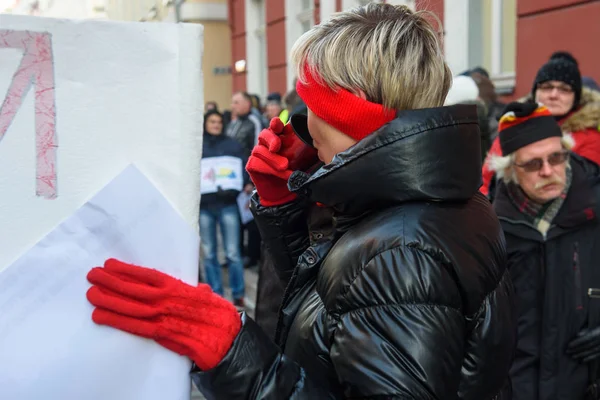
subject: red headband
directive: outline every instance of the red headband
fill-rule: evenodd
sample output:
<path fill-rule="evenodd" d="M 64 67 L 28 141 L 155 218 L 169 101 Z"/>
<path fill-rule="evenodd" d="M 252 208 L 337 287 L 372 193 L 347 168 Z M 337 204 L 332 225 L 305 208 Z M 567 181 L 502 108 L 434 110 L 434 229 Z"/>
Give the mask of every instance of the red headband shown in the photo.
<path fill-rule="evenodd" d="M 332 89 L 325 85 L 319 83 L 310 72 L 307 64 L 304 68 L 306 85 L 297 80 L 296 89 L 298 94 L 312 112 L 336 129 L 358 141 L 359 141 L 395 118 L 396 110 L 386 109 L 383 105 L 370 102 L 361 98 L 342 88 Z"/>

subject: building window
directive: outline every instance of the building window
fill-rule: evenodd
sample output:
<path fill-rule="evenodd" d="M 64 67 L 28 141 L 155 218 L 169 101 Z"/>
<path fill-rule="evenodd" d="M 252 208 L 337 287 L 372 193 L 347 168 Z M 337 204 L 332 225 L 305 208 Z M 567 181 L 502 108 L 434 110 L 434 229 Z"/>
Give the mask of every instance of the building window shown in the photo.
<path fill-rule="evenodd" d="M 388 0 L 384 2 L 389 4 L 396 5 L 404 5 L 409 7 L 410 9 L 415 10 L 415 0 Z M 379 2 L 383 2 L 381 1 L 376 1 Z"/>
<path fill-rule="evenodd" d="M 289 55 L 294 44 L 300 37 L 304 33 L 311 29 L 314 25 L 314 0 L 285 0 L 285 10 L 286 22 L 285 26 L 286 34 L 286 53 Z M 288 62 L 287 67 L 287 90 L 291 90 L 294 86 L 294 82 L 296 78 L 294 69 L 292 64 Z"/>
<path fill-rule="evenodd" d="M 455 75 L 478 66 L 485 68 L 489 73 L 499 93 L 504 94 L 511 93 L 514 88 L 516 61 L 516 29 L 517 21 L 516 6 L 517 0 L 444 0 L 444 36 L 445 57 L 452 71 Z"/>
<path fill-rule="evenodd" d="M 255 32 L 259 46 L 258 56 L 260 57 L 260 69 L 259 67 L 260 75 L 260 79 L 258 95 L 262 98 L 266 98 L 268 87 L 268 75 L 267 54 L 266 31 L 266 12 L 264 0 L 254 0 L 257 5 L 259 18 L 258 23 L 258 27 Z"/>
<path fill-rule="evenodd" d="M 266 12 L 264 0 L 247 0 L 246 7 L 246 23 L 247 33 L 246 37 L 247 59 L 247 91 L 252 94 L 257 94 L 260 98 L 265 98 L 267 94 L 268 80 L 267 50 L 266 39 Z"/>
<path fill-rule="evenodd" d="M 300 24 L 303 33 L 307 32 L 314 24 L 314 20 L 313 9 L 312 5 L 314 0 L 302 0 L 301 5 L 301 10 L 297 15 L 297 19 Z"/>
<path fill-rule="evenodd" d="M 516 0 L 492 0 L 483 2 L 470 0 L 469 5 L 469 32 L 468 37 L 469 55 L 468 60 L 469 68 L 481 66 L 488 70 L 492 79 L 500 93 L 510 93 L 514 87 L 516 63 L 516 26 L 517 22 L 516 5 Z"/>
<path fill-rule="evenodd" d="M 370 3 L 381 3 L 388 2 L 394 3 L 394 1 L 372 0 L 342 0 L 342 8 L 343 10 L 347 10 L 355 7 L 362 6 L 366 5 Z"/>

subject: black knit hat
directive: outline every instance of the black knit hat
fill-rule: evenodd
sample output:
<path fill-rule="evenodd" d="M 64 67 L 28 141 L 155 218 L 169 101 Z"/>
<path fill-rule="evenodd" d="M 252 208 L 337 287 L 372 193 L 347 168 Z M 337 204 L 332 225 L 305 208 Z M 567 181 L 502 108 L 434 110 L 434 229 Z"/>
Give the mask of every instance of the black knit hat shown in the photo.
<path fill-rule="evenodd" d="M 267 101 L 270 102 L 274 102 L 281 103 L 282 99 L 282 97 L 280 93 L 276 92 L 271 92 L 267 97 Z"/>
<path fill-rule="evenodd" d="M 558 124 L 555 119 L 547 108 L 535 102 L 522 103 L 518 102 L 512 102 L 506 106 L 500 119 L 498 128 L 500 144 L 503 155 L 508 155 L 513 153 L 517 150 L 530 144 L 552 137 L 562 137 L 562 132 Z"/>
<path fill-rule="evenodd" d="M 572 110 L 578 106 L 581 98 L 582 86 L 582 79 L 577 60 L 569 52 L 560 51 L 552 54 L 548 62 L 539 69 L 536 76 L 532 90 L 532 96 L 535 100 L 535 93 L 539 84 L 549 81 L 559 81 L 570 85 L 574 92 L 575 96 Z"/>

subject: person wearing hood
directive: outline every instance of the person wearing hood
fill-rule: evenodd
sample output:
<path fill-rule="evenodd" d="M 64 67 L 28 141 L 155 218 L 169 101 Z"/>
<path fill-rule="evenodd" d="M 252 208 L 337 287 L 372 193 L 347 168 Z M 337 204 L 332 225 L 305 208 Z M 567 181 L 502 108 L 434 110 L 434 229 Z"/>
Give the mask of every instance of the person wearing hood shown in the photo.
<path fill-rule="evenodd" d="M 244 307 L 244 296 L 245 288 L 240 235 L 241 229 L 237 198 L 243 186 L 236 188 L 223 188 L 218 186 L 215 191 L 202 193 L 200 208 L 200 228 L 206 280 L 214 292 L 220 296 L 224 295 L 221 273 L 222 269 L 218 257 L 217 225 L 219 226 L 228 267 L 229 279 L 234 305 Z M 240 167 L 246 164 L 243 148 L 236 140 L 225 135 L 223 129 L 223 117 L 217 110 L 209 110 L 204 117 L 203 146 L 202 159 L 211 161 L 215 168 L 207 171 L 203 169 L 201 174 L 219 174 L 219 160 L 239 160 Z M 242 167 L 238 172 L 231 169 L 231 174 L 241 174 L 239 182 L 243 185 L 249 183 L 249 176 Z M 228 163 L 226 168 L 230 168 Z"/>
<path fill-rule="evenodd" d="M 559 124 L 563 132 L 570 135 L 575 143 L 572 151 L 600 165 L 600 92 L 583 86 L 581 74 L 576 59 L 568 52 L 559 51 L 554 53 L 546 64 L 540 68 L 536 75 L 530 95 L 520 100 L 522 102 L 538 102 L 547 107 Z M 494 179 L 494 172 L 490 167 L 489 162 L 493 156 L 503 156 L 499 139 L 496 137 L 488 154 L 482 170 L 483 184 L 480 190 L 486 196 L 493 198 L 495 184 Z"/>
<path fill-rule="evenodd" d="M 600 92 L 600 86 L 596 81 L 596 80 L 589 76 L 583 76 L 582 79 L 582 83 L 583 87 L 599 92 Z"/>
<path fill-rule="evenodd" d="M 454 78 L 450 89 L 444 103 L 446 106 L 459 104 L 472 105 L 476 106 L 479 120 L 481 148 L 482 161 L 491 144 L 486 105 L 481 98 L 479 88 L 474 79 L 469 76 L 459 75 Z"/>
<path fill-rule="evenodd" d="M 483 154 L 484 158 L 489 150 L 490 143 L 498 136 L 498 122 L 501 116 L 505 106 L 505 104 L 499 101 L 495 86 L 491 80 L 487 71 L 481 67 L 476 67 L 469 72 L 469 76 L 475 81 L 479 89 L 479 96 L 486 106 L 487 110 L 487 127 L 489 134 L 489 141 L 488 146 Z"/>
<path fill-rule="evenodd" d="M 152 269 L 122 264 L 93 269 L 88 277 L 93 285 L 94 321 L 147 337 L 195 361 L 191 378 L 208 399 L 509 399 L 510 393 L 508 374 L 514 352 L 516 327 L 513 296 L 500 224 L 488 200 L 478 192 L 481 166 L 478 121 L 475 106 L 442 106 L 451 82 L 451 72 L 444 60 L 439 33 L 430 25 L 428 13 L 383 3 L 371 3 L 335 15 L 301 35 L 290 54 L 298 75 L 297 92 L 307 105 L 308 115 L 295 115 L 287 126 L 276 117 L 261 134 L 246 167 L 257 188 L 252 200 L 252 209 L 277 272 L 286 287 L 274 342 L 245 313 L 241 316 L 204 286 L 193 287 Z M 139 311 L 140 297 L 167 306 L 160 308 L 164 318 Z M 135 285 L 127 279 L 135 274 Z M 112 301 L 115 289 L 119 300 Z"/>

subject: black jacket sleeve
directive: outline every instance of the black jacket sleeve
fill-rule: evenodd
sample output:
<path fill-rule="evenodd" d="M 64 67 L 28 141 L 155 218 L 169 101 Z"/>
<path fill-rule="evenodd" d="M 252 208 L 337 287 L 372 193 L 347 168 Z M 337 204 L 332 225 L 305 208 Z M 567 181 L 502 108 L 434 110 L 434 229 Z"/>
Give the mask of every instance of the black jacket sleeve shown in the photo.
<path fill-rule="evenodd" d="M 468 327 L 460 305 L 460 292 L 452 277 L 433 256 L 417 249 L 402 247 L 380 253 L 366 264 L 361 275 L 357 277 L 336 304 L 339 313 L 332 336 L 329 357 L 334 367 L 345 398 L 441 400 L 460 397 L 461 376 L 464 372 L 463 357 L 469 342 L 464 341 Z M 336 396 L 314 382 L 298 364 L 287 358 L 252 320 L 244 316 L 242 329 L 229 352 L 217 367 L 207 372 L 193 371 L 193 380 L 208 399 L 332 399 Z M 397 287 L 382 288 L 375 275 L 379 276 L 392 268 L 407 264 L 417 265 L 423 269 L 437 270 L 439 274 L 435 282 L 411 279 L 410 275 Z M 503 282 L 499 291 L 487 299 L 478 318 L 479 339 L 489 341 L 491 346 L 501 345 L 503 333 L 497 329 L 491 335 L 485 326 L 501 300 L 506 294 Z M 495 396 L 501 388 L 487 386 L 478 391 L 478 399 L 504 398 Z M 486 364 L 483 368 L 493 368 L 495 360 L 482 360 Z M 474 379 L 478 377 L 477 371 L 471 370 Z"/>
<path fill-rule="evenodd" d="M 229 352 L 219 364 L 211 370 L 203 372 L 195 367 L 192 371 L 192 379 L 198 388 L 208 400 L 227 399 L 271 399 L 275 400 L 292 399 L 302 400 L 323 399 L 334 399 L 331 395 L 319 387 L 308 377 L 300 366 L 282 354 L 279 349 L 252 320 L 243 313 L 242 318 L 243 325 Z"/>
<path fill-rule="evenodd" d="M 280 206 L 272 207 L 263 207 L 260 203 L 258 194 L 255 192 L 251 200 L 251 208 L 265 247 L 266 257 L 270 258 L 277 274 L 285 287 L 291 277 L 299 257 L 309 246 L 309 238 L 307 221 L 309 209 L 308 202 L 300 199 Z"/>
<path fill-rule="evenodd" d="M 465 352 L 471 356 L 465 358 L 463 363 L 461 384 L 459 390 L 460 399 L 475 400 L 490 398 L 492 394 L 498 393 L 494 400 L 507 400 L 511 398 L 511 389 L 510 378 L 506 377 L 503 387 L 494 387 L 502 380 L 498 378 L 497 372 L 509 370 L 514 358 L 514 353 L 517 337 L 517 315 L 515 311 L 514 291 L 508 268 L 496 287 L 485 298 L 478 312 L 474 315 L 466 318 L 466 326 L 469 331 L 468 339 L 465 345 Z"/>
<path fill-rule="evenodd" d="M 455 278 L 451 267 L 443 264 L 436 254 L 409 246 L 401 246 L 379 253 L 362 268 L 361 273 L 345 291 L 344 300 L 338 301 L 343 311 L 334 335 L 330 356 L 346 398 L 355 398 L 440 400 L 455 398 L 474 400 L 509 399 L 498 395 L 506 386 L 508 379 L 498 379 L 493 370 L 506 371 L 511 362 L 515 333 L 509 327 L 514 326 L 513 314 L 509 311 L 512 305 L 510 280 L 507 272 L 495 289 L 485 298 L 477 314 L 471 318 L 463 314 L 460 284 Z M 391 270 L 404 271 L 403 279 L 393 286 L 381 287 L 381 276 L 386 276 Z M 429 271 L 416 277 L 413 271 Z M 475 354 L 472 358 L 464 354 Z"/>

